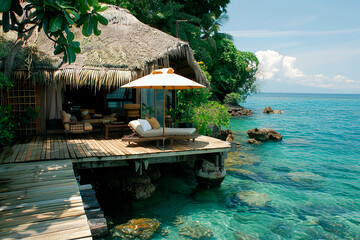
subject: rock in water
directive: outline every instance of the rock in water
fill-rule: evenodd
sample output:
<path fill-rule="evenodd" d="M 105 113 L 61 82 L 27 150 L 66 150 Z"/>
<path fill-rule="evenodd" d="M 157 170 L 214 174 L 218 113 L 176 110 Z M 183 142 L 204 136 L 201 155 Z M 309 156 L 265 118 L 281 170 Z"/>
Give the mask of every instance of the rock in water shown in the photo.
<path fill-rule="evenodd" d="M 270 200 L 267 194 L 263 193 L 259 193 L 254 191 L 249 190 L 251 191 L 240 192 L 242 193 L 237 193 L 236 195 L 239 199 L 241 201 L 249 205 L 250 206 L 260 207 L 264 207 L 266 204 L 266 203 L 270 201 Z"/>
<path fill-rule="evenodd" d="M 226 142 L 233 142 L 234 138 L 232 134 L 229 134 L 226 139 Z"/>
<path fill-rule="evenodd" d="M 224 141 L 226 140 L 229 135 L 232 135 L 232 131 L 230 130 L 221 130 L 220 129 L 218 138 Z"/>
<path fill-rule="evenodd" d="M 263 113 L 269 114 L 274 112 L 273 111 L 271 107 L 269 105 L 268 107 L 265 107 L 264 111 L 263 109 Z"/>
<path fill-rule="evenodd" d="M 275 110 L 274 111 L 271 107 L 267 106 L 269 107 L 265 107 L 265 110 L 264 108 L 263 113 L 270 114 L 279 114 L 284 113 L 282 111 L 277 109 Z"/>
<path fill-rule="evenodd" d="M 154 233 L 159 228 L 160 224 L 159 220 L 153 219 L 144 218 L 141 218 L 137 219 L 132 219 L 127 222 L 127 223 L 116 226 L 114 229 L 113 237 L 119 237 L 123 239 L 131 239 L 135 238 L 146 239 L 150 239 L 151 237 Z"/>
<path fill-rule="evenodd" d="M 249 116 L 253 114 L 252 110 L 248 109 L 245 108 L 241 106 L 237 106 L 231 105 L 232 106 L 228 106 L 228 112 L 230 115 L 231 116 Z"/>
<path fill-rule="evenodd" d="M 265 129 L 259 129 L 255 128 L 250 130 L 249 131 L 248 129 L 247 134 L 249 138 L 253 138 L 258 141 L 279 140 L 282 140 L 282 135 L 279 133 L 271 129 L 263 128 Z"/>

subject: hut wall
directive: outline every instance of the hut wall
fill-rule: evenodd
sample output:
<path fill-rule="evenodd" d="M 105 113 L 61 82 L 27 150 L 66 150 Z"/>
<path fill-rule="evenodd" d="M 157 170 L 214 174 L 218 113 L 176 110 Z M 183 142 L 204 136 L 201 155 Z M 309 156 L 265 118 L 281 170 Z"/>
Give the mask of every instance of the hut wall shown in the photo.
<path fill-rule="evenodd" d="M 21 80 L 16 82 L 12 88 L 8 90 L 6 96 L 7 104 L 12 106 L 12 112 L 13 116 L 18 117 L 22 116 L 26 111 L 26 106 L 32 109 L 39 108 L 40 106 L 40 91 L 38 87 L 30 80 Z M 22 123 L 18 126 L 15 127 L 15 131 L 17 135 L 32 135 L 41 133 L 41 123 L 40 117 L 35 120 L 30 118 L 30 123 Z"/>

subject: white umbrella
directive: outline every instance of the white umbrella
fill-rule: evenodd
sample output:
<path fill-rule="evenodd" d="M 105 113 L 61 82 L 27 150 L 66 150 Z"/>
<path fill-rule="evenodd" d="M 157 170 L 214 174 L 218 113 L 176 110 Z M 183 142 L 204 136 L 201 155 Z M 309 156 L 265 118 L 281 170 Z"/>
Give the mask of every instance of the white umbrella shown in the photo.
<path fill-rule="evenodd" d="M 205 88 L 205 86 L 198 83 L 189 79 L 174 73 L 174 70 L 171 68 L 164 68 L 162 69 L 155 70 L 150 74 L 145 76 L 138 79 L 127 84 L 122 86 L 122 88 L 144 88 L 159 89 L 163 89 L 163 139 L 165 136 L 165 90 L 171 90 L 192 89 Z"/>

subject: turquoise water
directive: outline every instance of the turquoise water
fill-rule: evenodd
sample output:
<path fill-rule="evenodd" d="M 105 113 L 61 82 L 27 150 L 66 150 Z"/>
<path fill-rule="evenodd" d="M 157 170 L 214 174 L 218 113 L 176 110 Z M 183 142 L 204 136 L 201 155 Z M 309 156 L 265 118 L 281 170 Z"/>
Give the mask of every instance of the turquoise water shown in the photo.
<path fill-rule="evenodd" d="M 260 94 L 249 98 L 244 106 L 254 111 L 254 116 L 233 118 L 230 125 L 236 140 L 243 145 L 236 153 L 229 154 L 227 176 L 219 189 L 207 190 L 196 189 L 194 180 L 173 176 L 165 176 L 161 181 L 154 195 L 150 200 L 137 202 L 132 204 L 126 217 L 143 217 L 156 218 L 162 223 L 160 232 L 154 235 L 153 239 L 190 239 L 180 234 L 180 229 L 188 229 L 197 221 L 213 232 L 212 236 L 203 239 L 360 239 L 360 95 L 275 94 Z M 246 145 L 246 130 L 254 128 L 271 128 L 281 133 L 284 137 L 281 142 L 270 142 L 259 145 Z M 247 193 L 256 194 L 252 200 L 255 204 L 236 198 L 237 193 Z M 282 110 L 283 114 L 263 114 L 262 110 L 267 106 Z M 165 236 L 161 235 L 161 231 L 169 232 Z"/>

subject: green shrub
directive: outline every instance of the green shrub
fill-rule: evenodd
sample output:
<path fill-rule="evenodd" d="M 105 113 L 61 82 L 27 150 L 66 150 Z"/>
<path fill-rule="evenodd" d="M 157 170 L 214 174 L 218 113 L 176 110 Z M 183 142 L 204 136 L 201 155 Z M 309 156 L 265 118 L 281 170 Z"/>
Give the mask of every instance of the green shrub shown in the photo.
<path fill-rule="evenodd" d="M 224 101 L 225 104 L 232 105 L 237 105 L 240 103 L 238 102 L 243 102 L 243 100 L 240 94 L 238 93 L 228 93 L 230 94 L 226 94 Z"/>
<path fill-rule="evenodd" d="M 200 134 L 205 135 L 210 135 L 211 131 L 208 127 L 208 125 L 213 124 L 214 124 L 220 128 L 223 126 L 226 127 L 229 125 L 230 117 L 227 107 L 224 106 L 217 102 L 212 101 L 205 103 L 200 105 L 200 106 L 195 108 L 193 112 L 193 119 L 195 127 L 197 128 Z"/>
<path fill-rule="evenodd" d="M 201 104 L 207 103 L 209 98 L 211 94 L 207 88 L 202 88 L 204 89 L 194 89 L 180 90 L 177 92 L 178 100 L 178 106 L 177 106 L 175 115 L 177 116 L 177 120 L 181 122 L 192 122 L 193 114 L 193 110 L 197 107 L 201 106 Z"/>
<path fill-rule="evenodd" d="M 10 113 L 12 108 L 12 106 L 10 105 L 8 106 L 0 106 L 0 147 L 2 147 L 10 143 L 12 140 L 14 136 L 14 131 L 13 133 L 14 126 L 12 122 Z"/>

